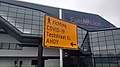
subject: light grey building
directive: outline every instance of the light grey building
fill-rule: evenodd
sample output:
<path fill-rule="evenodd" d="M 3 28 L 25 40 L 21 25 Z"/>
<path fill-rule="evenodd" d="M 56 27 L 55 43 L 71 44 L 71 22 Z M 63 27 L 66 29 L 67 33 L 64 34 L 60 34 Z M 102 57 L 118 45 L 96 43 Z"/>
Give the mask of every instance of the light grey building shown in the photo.
<path fill-rule="evenodd" d="M 42 43 L 43 31 L 44 18 L 45 14 L 48 14 L 53 16 L 57 18 L 59 18 L 59 8 L 52 7 L 35 4 L 22 2 L 11 0 L 0 0 L 0 66 L 3 67 L 16 67 L 22 65 L 20 66 L 27 67 L 33 67 L 37 65 L 38 55 L 38 46 L 43 44 Z M 63 9 L 62 10 L 62 18 L 63 20 L 71 22 L 77 24 L 78 36 L 78 40 L 79 50 L 71 50 L 63 49 L 63 67 L 71 67 L 75 66 L 80 67 L 119 67 L 120 63 L 120 55 L 119 57 L 120 51 L 120 29 L 116 27 L 98 15 L 87 13 L 79 12 Z M 48 67 L 59 67 L 60 65 L 60 58 L 59 49 L 57 48 L 47 48 L 43 47 L 43 53 L 42 58 L 43 66 Z"/>

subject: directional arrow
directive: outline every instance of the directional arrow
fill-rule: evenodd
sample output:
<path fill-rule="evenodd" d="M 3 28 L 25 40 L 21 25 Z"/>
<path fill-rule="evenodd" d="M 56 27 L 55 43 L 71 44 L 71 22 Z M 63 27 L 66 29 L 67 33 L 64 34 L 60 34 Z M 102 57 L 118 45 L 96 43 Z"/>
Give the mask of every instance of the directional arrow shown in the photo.
<path fill-rule="evenodd" d="M 70 44 L 72 46 L 76 45 L 76 43 L 75 45 L 72 41 Z"/>

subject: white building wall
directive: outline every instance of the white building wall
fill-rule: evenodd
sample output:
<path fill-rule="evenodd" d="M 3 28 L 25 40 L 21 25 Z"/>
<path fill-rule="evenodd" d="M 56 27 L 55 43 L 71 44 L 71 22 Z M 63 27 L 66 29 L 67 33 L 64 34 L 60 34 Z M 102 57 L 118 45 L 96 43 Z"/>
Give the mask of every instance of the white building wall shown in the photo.
<path fill-rule="evenodd" d="M 19 61 L 22 60 L 23 61 L 22 66 L 24 66 L 28 67 L 26 66 L 33 67 L 33 65 L 31 65 L 31 60 L 35 59 L 33 58 L 0 58 L 0 67 L 4 66 L 5 67 L 14 67 L 15 66 L 14 61 L 18 60 L 17 61 L 17 66 L 19 66 Z"/>
<path fill-rule="evenodd" d="M 36 47 L 23 47 L 23 50 L 8 50 L 0 49 L 0 57 L 4 56 L 7 57 L 13 57 L 11 56 L 18 57 L 37 57 L 38 55 L 38 48 Z M 43 51 L 43 56 L 59 56 L 59 50 L 54 48 L 53 49 L 51 48 L 44 48 Z"/>
<path fill-rule="evenodd" d="M 45 60 L 45 67 L 59 67 L 60 63 L 60 60 L 58 59 L 47 59 L 49 60 Z"/>
<path fill-rule="evenodd" d="M 10 50 L 0 49 L 0 66 L 14 66 L 14 61 L 17 60 L 18 60 L 18 57 L 20 61 L 21 59 L 24 63 L 23 64 L 23 66 L 31 66 L 31 62 L 32 60 L 36 60 L 38 58 L 35 59 L 34 57 L 36 57 L 38 56 L 38 48 L 36 47 L 23 47 L 23 49 L 21 50 Z M 59 49 L 51 48 L 43 48 L 43 56 L 59 56 Z M 7 34 L 0 34 L 0 42 L 11 43 L 19 43 L 19 41 L 18 41 L 14 38 Z M 59 59 L 49 59 L 45 61 L 45 63 L 46 65 L 44 66 L 50 66 L 48 65 L 53 66 L 57 66 L 55 65 L 59 66 Z M 7 58 L 2 58 L 2 57 L 6 57 Z M 30 58 L 31 57 L 33 57 L 34 58 Z"/>
<path fill-rule="evenodd" d="M 0 34 L 0 42 L 13 43 L 19 43 L 19 41 L 18 41 L 14 38 L 11 36 L 7 34 Z"/>

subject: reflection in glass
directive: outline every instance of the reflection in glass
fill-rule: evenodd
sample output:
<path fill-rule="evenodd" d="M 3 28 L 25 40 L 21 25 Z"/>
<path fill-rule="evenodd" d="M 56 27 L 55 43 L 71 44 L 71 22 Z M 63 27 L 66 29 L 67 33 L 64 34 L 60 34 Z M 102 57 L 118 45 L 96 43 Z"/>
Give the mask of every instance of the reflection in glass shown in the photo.
<path fill-rule="evenodd" d="M 112 31 L 105 31 L 105 35 L 108 36 L 112 35 Z"/>
<path fill-rule="evenodd" d="M 9 10 L 9 12 L 13 12 L 16 13 L 17 12 L 17 8 L 10 7 Z"/>
<path fill-rule="evenodd" d="M 31 33 L 31 29 L 24 29 L 24 33 Z"/>

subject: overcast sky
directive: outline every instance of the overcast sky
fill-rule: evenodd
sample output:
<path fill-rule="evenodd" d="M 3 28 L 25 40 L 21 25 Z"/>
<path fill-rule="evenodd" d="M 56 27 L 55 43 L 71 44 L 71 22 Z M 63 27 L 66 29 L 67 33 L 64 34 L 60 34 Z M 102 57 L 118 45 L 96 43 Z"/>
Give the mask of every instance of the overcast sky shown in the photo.
<path fill-rule="evenodd" d="M 113 24 L 118 27 L 120 27 L 120 0 L 21 0 L 19 1 L 23 1 L 39 4 L 46 5 L 56 7 L 62 8 L 69 9 L 77 11 L 80 11 L 90 13 L 97 14 L 101 16 Z"/>

